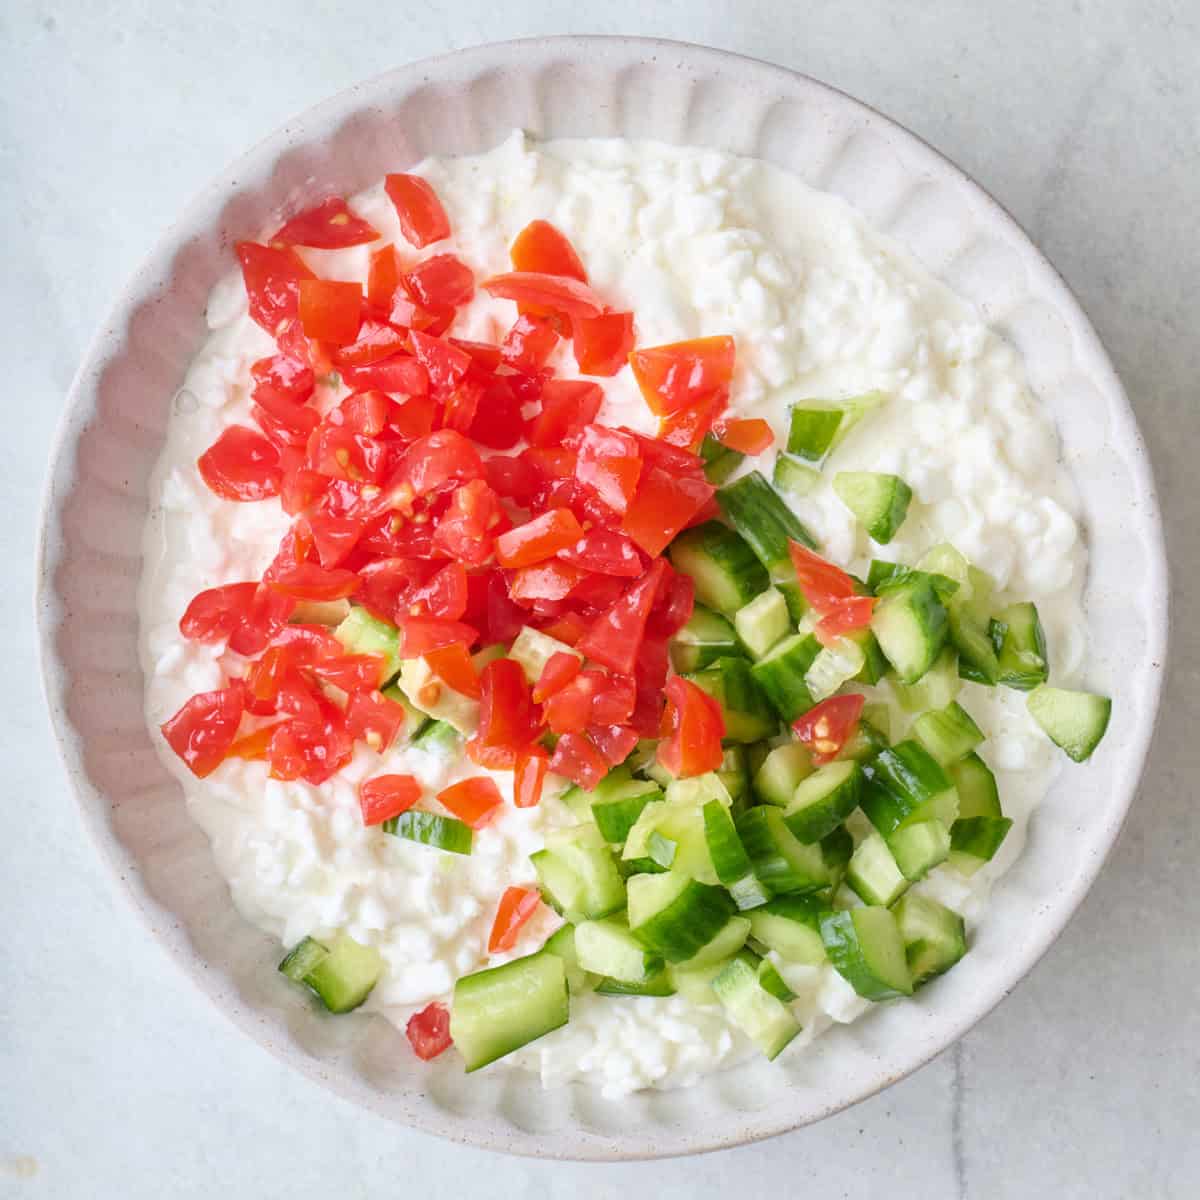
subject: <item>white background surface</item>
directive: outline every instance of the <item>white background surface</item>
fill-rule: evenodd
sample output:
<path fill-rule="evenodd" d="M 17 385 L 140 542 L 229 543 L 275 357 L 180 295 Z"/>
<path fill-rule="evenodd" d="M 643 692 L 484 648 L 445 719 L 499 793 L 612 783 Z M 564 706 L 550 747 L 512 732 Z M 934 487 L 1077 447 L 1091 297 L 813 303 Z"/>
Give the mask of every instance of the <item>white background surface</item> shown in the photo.
<path fill-rule="evenodd" d="M 498 1197 L 714 1197 L 800 1194 L 836 1198 L 1190 1198 L 1200 1194 L 1200 959 L 1196 782 L 1200 777 L 1200 606 L 1190 590 L 1200 562 L 1196 453 L 1200 452 L 1200 260 L 1196 196 L 1200 181 L 1200 6 L 1129 0 L 973 0 L 603 0 L 271 3 L 242 0 L 48 3 L 4 0 L 0 7 L 0 325 L 5 436 L 0 439 L 0 648 L 7 674 L 0 711 L 0 1198 L 45 1198 Z M 467 1151 L 368 1117 L 288 1071 L 231 1028 L 169 965 L 111 893 L 77 826 L 42 708 L 29 618 L 35 514 L 49 441 L 72 374 L 109 299 L 174 214 L 222 166 L 288 117 L 341 87 L 405 61 L 488 40 L 562 32 L 640 33 L 705 42 L 802 69 L 877 106 L 944 150 L 1006 205 L 1063 272 L 1097 326 L 1129 390 L 1155 461 L 1174 575 L 1172 674 L 1151 768 L 1119 847 L 1077 918 L 1032 976 L 963 1042 L 905 1083 L 826 1123 L 761 1145 L 690 1160 L 615 1166 L 548 1164 Z"/>

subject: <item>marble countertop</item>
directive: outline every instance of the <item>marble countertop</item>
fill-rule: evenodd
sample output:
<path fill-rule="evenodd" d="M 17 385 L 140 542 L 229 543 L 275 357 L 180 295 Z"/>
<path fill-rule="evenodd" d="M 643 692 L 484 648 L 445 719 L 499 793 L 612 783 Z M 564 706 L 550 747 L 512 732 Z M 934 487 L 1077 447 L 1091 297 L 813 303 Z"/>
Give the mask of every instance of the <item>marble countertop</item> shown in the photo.
<path fill-rule="evenodd" d="M 0 641 L 9 664 L 0 752 L 5 794 L 0 845 L 0 1196 L 21 1200 L 308 1196 L 701 1197 L 800 1192 L 816 1196 L 1183 1200 L 1200 1194 L 1200 944 L 1195 929 L 1200 832 L 1193 789 L 1200 774 L 1200 604 L 1187 586 L 1200 567 L 1198 266 L 1195 195 L 1200 186 L 1200 10 L 1194 4 L 1115 0 L 1069 4 L 864 0 L 690 0 L 673 3 L 460 0 L 458 4 L 297 4 L 283 0 L 7 1 L 0 11 L 0 226 L 5 251 L 0 316 L 5 335 L 7 435 L 0 442 L 1 550 L 10 582 L 0 593 Z M 760 1145 L 684 1161 L 608 1166 L 530 1162 L 466 1150 L 388 1125 L 324 1093 L 241 1036 L 176 973 L 117 900 L 79 831 L 39 693 L 30 612 L 35 516 L 48 445 L 72 374 L 112 294 L 183 203 L 228 161 L 294 113 L 351 82 L 398 63 L 473 43 L 555 32 L 641 33 L 708 43 L 789 65 L 835 84 L 910 126 L 974 175 L 1016 216 L 1068 279 L 1095 323 L 1128 388 L 1155 462 L 1174 574 L 1172 671 L 1151 766 L 1121 842 L 1075 921 L 1030 977 L 963 1041 L 907 1081 L 825 1123 Z"/>

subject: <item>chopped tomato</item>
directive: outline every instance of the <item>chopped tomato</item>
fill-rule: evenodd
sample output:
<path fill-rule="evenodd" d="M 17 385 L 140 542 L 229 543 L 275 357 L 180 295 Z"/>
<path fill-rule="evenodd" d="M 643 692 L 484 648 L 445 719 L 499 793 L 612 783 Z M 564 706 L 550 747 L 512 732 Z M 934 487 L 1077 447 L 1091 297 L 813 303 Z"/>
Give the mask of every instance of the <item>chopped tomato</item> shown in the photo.
<path fill-rule="evenodd" d="M 846 634 L 868 627 L 877 598 L 857 595 L 833 603 L 824 609 L 824 614 L 815 626 L 814 633 L 823 646 L 829 646 Z"/>
<path fill-rule="evenodd" d="M 477 566 L 487 561 L 492 555 L 492 546 L 495 535 L 503 531 L 508 525 L 508 518 L 495 491 L 483 479 L 475 479 L 454 491 L 450 506 L 439 522 L 433 536 L 434 545 L 459 562 Z"/>
<path fill-rule="evenodd" d="M 343 654 L 320 659 L 311 664 L 310 669 L 317 678 L 348 693 L 360 690 L 377 689 L 381 684 L 388 661 L 381 655 L 371 654 Z"/>
<path fill-rule="evenodd" d="M 521 315 L 504 338 L 501 349 L 503 361 L 513 369 L 531 374 L 535 373 L 542 368 L 560 338 L 551 321 L 546 318 L 532 315 Z"/>
<path fill-rule="evenodd" d="M 759 455 L 770 447 L 774 440 L 774 434 L 768 422 L 760 418 L 720 420 L 714 430 L 720 443 L 728 448 L 747 455 Z"/>
<path fill-rule="evenodd" d="M 662 416 L 690 406 L 731 382 L 735 359 L 734 338 L 727 336 L 716 336 L 637 350 L 631 353 L 629 359 L 636 381 L 650 409 L 657 415 Z"/>
<path fill-rule="evenodd" d="M 299 316 L 304 333 L 309 338 L 342 346 L 353 343 L 358 336 L 362 320 L 362 290 L 360 284 L 320 279 L 301 280 L 299 287 Z"/>
<path fill-rule="evenodd" d="M 458 338 L 449 338 L 452 344 L 470 354 L 477 365 L 490 372 L 494 372 L 500 367 L 502 360 L 500 347 L 487 343 Z"/>
<path fill-rule="evenodd" d="M 351 388 L 364 390 L 375 388 L 393 395 L 422 396 L 428 393 L 430 385 L 429 375 L 425 368 L 414 358 L 404 354 L 398 354 L 381 361 L 362 366 L 342 367 L 341 374 L 343 381 Z"/>
<path fill-rule="evenodd" d="M 608 576 L 631 578 L 639 577 L 645 571 L 645 561 L 632 540 L 624 534 L 598 526 L 589 529 L 579 541 L 557 553 L 559 558 L 586 571 Z"/>
<path fill-rule="evenodd" d="M 581 374 L 596 376 L 613 376 L 624 366 L 634 345 L 635 338 L 632 312 L 604 313 L 594 318 L 574 318 L 571 325 L 574 355 Z"/>
<path fill-rule="evenodd" d="M 587 284 L 566 276 L 519 271 L 494 276 L 484 281 L 481 286 L 494 296 L 536 306 L 540 309 L 548 309 L 569 317 L 595 318 L 604 313 L 604 304 Z"/>
<path fill-rule="evenodd" d="M 576 467 L 577 457 L 574 451 L 561 447 L 531 447 L 522 452 L 522 458 L 533 466 L 538 473 L 543 483 L 552 480 L 573 478 Z"/>
<path fill-rule="evenodd" d="M 498 495 L 514 500 L 523 507 L 527 505 L 540 486 L 541 474 L 529 460 L 522 455 L 511 456 L 493 455 L 486 460 L 485 465 L 488 482 Z"/>
<path fill-rule="evenodd" d="M 561 601 L 571 594 L 583 575 L 580 569 L 555 559 L 520 568 L 512 573 L 509 583 L 509 595 L 515 602 L 527 606 L 536 601 Z"/>
<path fill-rule="evenodd" d="M 470 435 L 474 440 L 491 449 L 510 449 L 520 441 L 523 435 L 520 416 L 522 403 L 513 385 L 516 376 L 497 376 L 488 380 L 482 387 L 475 413 L 469 428 Z"/>
<path fill-rule="evenodd" d="M 532 740 L 535 729 L 535 716 L 528 683 L 522 667 L 512 659 L 502 658 L 488 663 L 482 671 L 480 680 L 481 692 L 478 735 L 482 745 L 516 748 L 524 747 Z"/>
<path fill-rule="evenodd" d="M 356 366 L 365 366 L 385 360 L 406 349 L 408 341 L 406 333 L 386 322 L 369 316 L 362 320 L 355 337 L 349 345 L 341 345 L 334 349 L 331 356 L 334 364 L 339 367 Z"/>
<path fill-rule="evenodd" d="M 295 720 L 282 722 L 275 728 L 268 751 L 271 777 L 279 779 L 302 779 L 315 785 L 323 784 L 348 762 L 353 752 L 353 743 L 337 712 L 329 705 L 319 721 Z"/>
<path fill-rule="evenodd" d="M 444 429 L 436 431 L 412 444 L 406 451 L 397 468 L 396 479 L 406 484 L 413 496 L 424 496 L 443 489 L 452 484 L 456 486 L 484 476 L 483 462 L 474 446 L 457 431 Z"/>
<path fill-rule="evenodd" d="M 522 928 L 541 904 L 540 892 L 536 889 L 509 886 L 501 897 L 488 941 L 488 952 L 493 953 L 511 950 L 515 946 Z"/>
<path fill-rule="evenodd" d="M 484 389 L 476 379 L 465 378 L 444 398 L 442 426 L 468 436 L 475 420 Z"/>
<path fill-rule="evenodd" d="M 262 245 L 250 242 L 241 242 L 236 245 L 236 252 L 241 265 L 251 318 L 269 333 L 274 335 L 282 322 L 298 314 L 300 281 L 317 278 L 293 250 Z"/>
<path fill-rule="evenodd" d="M 409 1019 L 406 1025 L 406 1036 L 415 1054 L 425 1062 L 437 1057 L 452 1045 L 449 1011 L 439 1002 L 432 1002 Z"/>
<path fill-rule="evenodd" d="M 174 751 L 197 777 L 205 778 L 224 760 L 234 742 L 245 705 L 245 692 L 240 683 L 226 688 L 194 695 L 168 720 L 160 726 L 162 734 Z"/>
<path fill-rule="evenodd" d="M 452 309 L 471 300 L 475 288 L 473 272 L 462 260 L 452 254 L 439 254 L 423 260 L 403 277 L 403 283 L 407 289 L 421 305 L 430 310 Z"/>
<path fill-rule="evenodd" d="M 510 249 L 510 257 L 516 272 L 565 276 L 587 283 L 587 274 L 582 262 L 568 239 L 551 223 L 539 219 L 531 222 L 518 234 Z"/>
<path fill-rule="evenodd" d="M 488 640 L 493 642 L 510 641 L 514 638 L 526 622 L 527 614 L 509 598 L 504 578 L 498 573 L 494 573 L 489 580 L 486 603 L 487 623 L 486 627 Z"/>
<path fill-rule="evenodd" d="M 298 245 L 322 249 L 338 249 L 368 243 L 378 239 L 379 234 L 370 224 L 353 213 L 342 197 L 331 197 L 291 218 L 268 240 L 274 245 Z"/>
<path fill-rule="evenodd" d="M 264 499 L 279 494 L 282 478 L 279 449 L 260 433 L 245 426 L 234 425 L 226 428 L 214 443 L 197 461 L 198 470 L 209 489 L 223 499 L 246 502 Z"/>
<path fill-rule="evenodd" d="M 686 527 L 713 495 L 715 490 L 707 481 L 688 476 L 676 476 L 659 467 L 643 468 L 637 492 L 624 517 L 621 527 L 649 556 L 657 556 L 682 529 Z"/>
<path fill-rule="evenodd" d="M 543 709 L 544 720 L 555 734 L 582 733 L 593 722 L 592 712 L 596 693 L 602 679 L 601 672 L 592 671 L 579 673 L 546 697 Z"/>
<path fill-rule="evenodd" d="M 721 742 L 725 732 L 720 706 L 696 685 L 680 676 L 673 676 L 666 683 L 667 707 L 662 721 L 668 732 L 658 746 L 656 756 L 659 763 L 679 779 L 719 770 L 723 757 Z"/>
<path fill-rule="evenodd" d="M 321 601 L 341 599 L 353 595 L 358 589 L 359 579 L 355 572 L 340 568 L 327 569 L 314 563 L 302 563 L 292 568 L 278 573 L 270 581 L 270 586 L 279 593 L 301 600 Z"/>
<path fill-rule="evenodd" d="M 580 672 L 582 664 L 579 656 L 565 651 L 556 651 L 547 660 L 532 691 L 532 698 L 535 703 L 541 703 L 572 681 Z"/>
<path fill-rule="evenodd" d="M 403 728 L 406 720 L 406 712 L 403 706 L 386 696 L 376 688 L 368 688 L 351 692 L 346 710 L 346 724 L 351 737 L 363 742 L 376 752 L 382 754 L 390 747 Z"/>
<path fill-rule="evenodd" d="M 389 244 L 371 253 L 369 267 L 367 290 L 367 300 L 373 308 L 384 311 L 390 311 L 391 303 L 400 284 L 402 270 L 399 256 L 394 246 Z"/>
<path fill-rule="evenodd" d="M 567 436 L 594 421 L 605 396 L 600 385 L 580 380 L 550 380 L 542 387 L 540 412 L 530 423 L 528 438 L 530 445 L 536 447 L 560 447 Z"/>
<path fill-rule="evenodd" d="M 624 675 L 632 674 L 649 616 L 667 563 L 660 559 L 593 623 L 578 645 L 579 650 L 588 657 Z"/>
<path fill-rule="evenodd" d="M 790 556 L 795 567 L 800 587 L 808 603 L 820 613 L 827 612 L 840 602 L 853 598 L 856 594 L 854 581 L 848 574 L 832 563 L 811 551 L 796 541 L 790 541 L 789 546 Z"/>
<path fill-rule="evenodd" d="M 432 433 L 436 407 L 434 399 L 427 395 L 418 395 L 410 398 L 392 409 L 391 413 L 390 428 L 404 441 L 414 441 Z"/>
<path fill-rule="evenodd" d="M 593 488 L 604 502 L 617 513 L 625 513 L 637 489 L 638 480 L 642 470 L 642 461 L 638 442 L 631 434 L 599 425 L 591 424 L 584 427 L 577 452 L 577 477 L 579 481 Z"/>
<path fill-rule="evenodd" d="M 587 734 L 590 740 L 594 743 L 608 763 L 612 766 L 616 766 L 624 762 L 640 739 L 636 730 L 624 725 L 593 725 L 588 726 Z"/>
<path fill-rule="evenodd" d="M 180 631 L 184 637 L 203 642 L 227 641 L 247 621 L 255 595 L 261 585 L 254 582 L 243 582 L 207 589 L 197 594 L 188 605 L 179 624 Z M 278 622 L 281 626 L 286 616 Z"/>
<path fill-rule="evenodd" d="M 409 335 L 415 357 L 427 370 L 432 386 L 437 389 L 451 389 L 457 386 L 470 368 L 473 360 L 469 354 L 447 340 L 413 329 Z"/>
<path fill-rule="evenodd" d="M 629 719 L 634 710 L 636 699 L 636 685 L 632 676 L 607 674 L 590 669 L 583 674 L 599 676 L 592 701 L 591 723 L 605 726 L 623 724 Z"/>
<path fill-rule="evenodd" d="M 806 712 L 793 723 L 793 730 L 799 741 L 811 748 L 814 765 L 823 765 L 835 759 L 854 732 L 859 721 L 865 704 L 865 696 L 860 693 L 828 698 Z"/>
<path fill-rule="evenodd" d="M 306 358 L 302 361 L 281 353 L 258 360 L 251 366 L 251 373 L 255 383 L 255 393 L 262 387 L 268 387 L 297 404 L 302 403 L 312 393 L 315 380 L 314 374 Z"/>
<path fill-rule="evenodd" d="M 281 448 L 285 446 L 303 447 L 319 424 L 320 417 L 316 410 L 294 400 L 273 387 L 260 384 L 254 389 L 252 415 L 264 433 Z"/>
<path fill-rule="evenodd" d="M 364 826 L 378 825 L 412 808 L 421 797 L 421 786 L 417 779 L 410 775 L 400 774 L 387 774 L 362 781 L 359 790 L 360 807 Z"/>
<path fill-rule="evenodd" d="M 473 627 L 457 621 L 410 617 L 404 621 L 402 629 L 402 655 L 406 658 L 419 657 L 446 646 L 460 642 L 470 648 L 479 635 Z"/>
<path fill-rule="evenodd" d="M 691 618 L 694 608 L 695 586 L 693 578 L 668 567 L 661 585 L 647 624 L 648 632 L 656 637 L 669 638 L 675 635 Z"/>
<path fill-rule="evenodd" d="M 368 390 L 354 393 L 344 399 L 329 415 L 330 420 L 337 420 L 352 432 L 371 437 L 377 437 L 385 430 L 393 413 L 400 410 L 382 391 Z"/>
<path fill-rule="evenodd" d="M 426 662 L 436 676 L 454 690 L 472 699 L 479 699 L 481 694 L 479 675 L 466 646 L 461 641 L 426 652 L 424 656 Z"/>
<path fill-rule="evenodd" d="M 420 176 L 409 174 L 392 174 L 385 177 L 385 190 L 396 211 L 403 235 L 412 245 L 419 249 L 450 236 L 449 221 L 440 201 L 430 184 Z"/>
<path fill-rule="evenodd" d="M 659 736 L 664 697 L 664 689 L 669 667 L 668 638 L 647 636 L 643 641 L 635 667 L 634 674 L 637 690 L 637 697 L 634 712 L 628 723 L 644 738 L 655 738 Z"/>
<path fill-rule="evenodd" d="M 517 808 L 527 808 L 536 806 L 540 801 L 546 776 L 549 766 L 549 753 L 538 745 L 530 745 L 518 753 L 514 769 L 514 803 Z"/>
<path fill-rule="evenodd" d="M 460 562 L 451 562 L 434 573 L 427 582 L 415 589 L 408 598 L 408 613 L 414 617 L 430 617 L 450 621 L 458 621 L 465 613 L 468 600 L 468 588 L 465 567 Z"/>
<path fill-rule="evenodd" d="M 583 538 L 584 531 L 572 512 L 565 508 L 555 508 L 522 525 L 508 531 L 496 539 L 495 550 L 497 561 L 503 566 L 513 568 L 544 561 Z"/>
<path fill-rule="evenodd" d="M 494 817 L 502 802 L 502 797 L 496 784 L 491 778 L 484 776 L 473 776 L 451 785 L 437 794 L 437 800 L 454 815 L 474 829 L 482 828 Z"/>
<path fill-rule="evenodd" d="M 231 746 L 226 757 L 234 757 L 247 761 L 262 761 L 266 759 L 271 739 L 277 725 L 271 724 L 262 727 L 235 740 Z"/>
<path fill-rule="evenodd" d="M 689 405 L 666 414 L 659 422 L 658 438 L 665 443 L 695 452 L 728 402 L 728 393 L 724 388 Z"/>
<path fill-rule="evenodd" d="M 551 757 L 549 767 L 551 771 L 577 784 L 588 791 L 593 791 L 608 772 L 609 766 L 604 757 L 591 741 L 582 733 L 568 733 L 559 738 Z"/>

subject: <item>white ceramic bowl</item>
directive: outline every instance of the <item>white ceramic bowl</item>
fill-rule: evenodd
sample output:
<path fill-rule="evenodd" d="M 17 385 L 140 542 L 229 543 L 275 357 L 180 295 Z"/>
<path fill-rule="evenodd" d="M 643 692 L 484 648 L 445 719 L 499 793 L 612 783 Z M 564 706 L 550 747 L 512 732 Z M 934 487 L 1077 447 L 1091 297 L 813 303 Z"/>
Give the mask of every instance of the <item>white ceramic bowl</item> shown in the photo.
<path fill-rule="evenodd" d="M 52 462 L 44 507 L 37 602 L 48 704 L 84 820 L 115 879 L 157 940 L 218 1007 L 259 1043 L 331 1089 L 391 1119 L 459 1141 L 521 1153 L 574 1158 L 625 1158 L 686 1153 L 754 1140 L 819 1119 L 902 1077 L 948 1046 L 1013 988 L 1060 932 L 1099 870 L 1132 800 L 1151 736 L 1163 670 L 1167 621 L 1164 548 L 1147 455 L 1123 390 L 1090 325 L 1061 280 L 1008 216 L 971 181 L 915 137 L 861 104 L 815 81 L 769 65 L 694 46 L 637 39 L 567 38 L 487 46 L 404 67 L 323 103 L 265 141 L 206 189 L 145 262 L 110 312 L 74 380 Z M 1093 682 L 1116 698 L 1111 733 L 1090 764 L 1069 771 L 1034 817 L 1026 851 L 996 892 L 965 966 L 929 986 L 914 1002 L 885 1006 L 851 1026 L 836 1027 L 802 1054 L 778 1063 L 750 1062 L 684 1090 L 640 1093 L 614 1103 L 582 1085 L 545 1093 L 533 1078 L 503 1065 L 469 1078 L 453 1059 L 422 1065 L 393 1027 L 374 1017 L 324 1019 L 272 970 L 279 949 L 237 916 L 202 833 L 187 817 L 180 789 L 158 760 L 144 722 L 135 601 L 149 474 L 163 441 L 170 400 L 204 335 L 203 308 L 210 286 L 233 265 L 230 243 L 264 227 L 278 211 L 334 190 L 348 194 L 427 155 L 482 152 L 518 125 L 538 135 L 648 137 L 762 157 L 849 201 L 985 314 L 1022 351 L 1032 384 L 1057 421 L 1065 458 L 1080 487 L 1091 551 L 1087 602 Z"/>

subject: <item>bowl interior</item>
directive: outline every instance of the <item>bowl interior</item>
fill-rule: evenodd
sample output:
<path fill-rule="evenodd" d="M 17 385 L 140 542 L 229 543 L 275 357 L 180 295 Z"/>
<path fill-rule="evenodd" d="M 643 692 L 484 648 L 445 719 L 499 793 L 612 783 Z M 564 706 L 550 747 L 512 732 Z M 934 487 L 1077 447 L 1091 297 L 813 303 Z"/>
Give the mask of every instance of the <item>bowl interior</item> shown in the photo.
<path fill-rule="evenodd" d="M 1086 319 L 1057 275 L 999 206 L 935 152 L 883 117 L 814 80 L 714 50 L 638 39 L 565 38 L 489 46 L 402 68 L 325 102 L 266 141 L 215 182 L 165 237 L 113 307 L 75 379 L 50 470 L 43 517 L 38 603 L 47 698 L 84 819 L 116 880 L 170 954 L 225 1013 L 261 1043 L 336 1091 L 390 1118 L 460 1141 L 539 1156 L 610 1158 L 675 1154 L 745 1142 L 818 1119 L 898 1079 L 943 1049 L 1007 993 L 1057 936 L 1099 869 L 1133 796 L 1153 725 L 1164 661 L 1166 590 L 1161 527 L 1145 450 L 1120 384 Z M 277 947 L 242 921 L 145 728 L 137 650 L 136 594 L 150 473 L 163 441 L 170 401 L 204 335 L 203 309 L 208 290 L 232 266 L 230 243 L 266 225 L 280 210 L 335 190 L 348 194 L 427 155 L 482 152 L 517 126 L 537 135 L 646 137 L 761 157 L 848 201 L 981 311 L 1023 354 L 1031 384 L 1057 420 L 1065 460 L 1080 490 L 1091 554 L 1087 603 L 1093 680 L 1115 697 L 1114 723 L 1101 752 L 1056 788 L 1031 821 L 1027 849 L 997 891 L 971 951 L 971 970 L 950 974 L 923 991 L 920 1003 L 882 1008 L 854 1025 L 835 1028 L 793 1061 L 748 1063 L 683 1090 L 641 1093 L 616 1102 L 580 1085 L 545 1094 L 525 1074 L 501 1066 L 469 1078 L 452 1062 L 419 1063 L 394 1028 L 376 1018 L 323 1019 L 272 970 Z"/>

